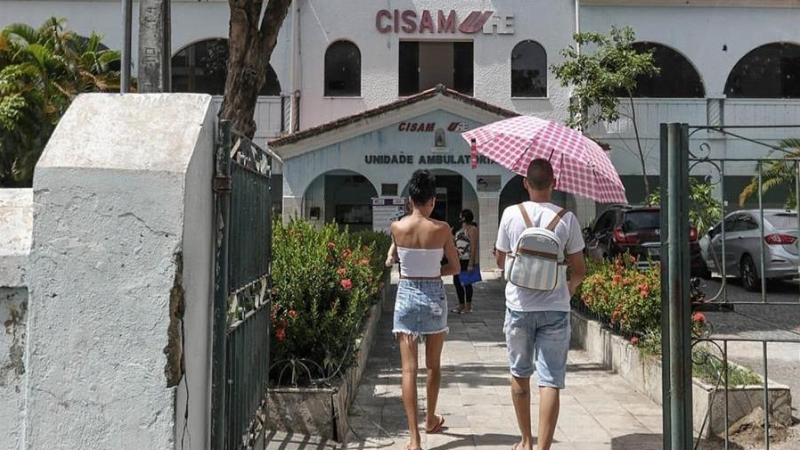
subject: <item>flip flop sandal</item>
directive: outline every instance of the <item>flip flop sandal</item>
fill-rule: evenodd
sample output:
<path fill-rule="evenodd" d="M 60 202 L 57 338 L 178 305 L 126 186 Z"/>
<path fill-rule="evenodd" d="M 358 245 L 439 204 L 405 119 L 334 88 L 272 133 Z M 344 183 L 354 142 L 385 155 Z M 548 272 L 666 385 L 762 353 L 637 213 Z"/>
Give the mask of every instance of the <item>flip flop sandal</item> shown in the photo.
<path fill-rule="evenodd" d="M 442 416 L 435 416 L 439 418 L 438 422 L 434 427 L 430 429 L 426 429 L 426 433 L 429 434 L 434 434 L 441 433 L 443 430 L 443 426 L 445 422 L 445 418 Z"/>
<path fill-rule="evenodd" d="M 451 313 L 460 314 L 462 314 L 463 313 L 461 309 L 456 308 L 452 308 L 454 309 L 450 310 Z"/>

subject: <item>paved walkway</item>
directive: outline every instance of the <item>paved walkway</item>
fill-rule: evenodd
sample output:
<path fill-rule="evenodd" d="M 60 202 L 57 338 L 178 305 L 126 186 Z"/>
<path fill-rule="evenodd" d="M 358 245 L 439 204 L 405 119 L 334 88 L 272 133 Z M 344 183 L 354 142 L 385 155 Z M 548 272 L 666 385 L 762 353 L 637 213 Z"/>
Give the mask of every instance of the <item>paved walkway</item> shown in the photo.
<path fill-rule="evenodd" d="M 476 311 L 469 315 L 449 314 L 450 333 L 446 341 L 442 357 L 442 385 L 437 413 L 446 417 L 446 430 L 441 434 L 426 436 L 423 431 L 423 448 L 440 450 L 459 449 L 496 449 L 509 450 L 519 435 L 510 396 L 509 378 L 502 326 L 504 314 L 503 285 L 498 280 L 477 284 L 473 306 Z M 562 393 L 562 408 L 552 450 L 662 450 L 661 407 L 635 391 L 628 382 L 590 361 L 581 350 L 571 350 L 569 357 L 567 387 Z M 391 334 L 392 315 L 390 306 L 382 317 L 379 336 L 371 353 L 366 373 L 350 413 L 352 429 L 346 449 L 380 448 L 389 450 L 402 449 L 408 440 L 407 424 L 401 398 L 400 380 L 401 376 L 398 344 Z M 302 436 L 273 434 L 268 448 L 280 449 L 309 448 L 332 448 L 334 444 Z M 420 373 L 418 381 L 420 420 L 424 417 L 425 395 L 424 348 L 420 347 Z M 532 400 L 534 431 L 537 422 L 538 395 L 534 385 Z M 447 286 L 451 306 L 457 302 L 453 286 Z"/>

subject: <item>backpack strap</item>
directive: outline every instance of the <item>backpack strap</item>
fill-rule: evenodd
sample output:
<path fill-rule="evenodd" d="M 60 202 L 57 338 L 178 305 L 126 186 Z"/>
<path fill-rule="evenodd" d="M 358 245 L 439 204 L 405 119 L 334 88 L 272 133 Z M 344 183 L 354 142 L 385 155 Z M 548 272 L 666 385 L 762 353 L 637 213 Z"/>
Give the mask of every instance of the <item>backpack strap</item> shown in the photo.
<path fill-rule="evenodd" d="M 546 229 L 550 231 L 554 231 L 554 230 L 557 225 L 561 220 L 565 214 L 566 214 L 567 210 L 566 208 L 562 208 L 551 221 L 546 228 Z"/>
<path fill-rule="evenodd" d="M 526 228 L 530 228 L 533 226 L 530 218 L 525 208 L 523 203 L 521 203 L 517 205 L 519 208 L 521 212 Z"/>

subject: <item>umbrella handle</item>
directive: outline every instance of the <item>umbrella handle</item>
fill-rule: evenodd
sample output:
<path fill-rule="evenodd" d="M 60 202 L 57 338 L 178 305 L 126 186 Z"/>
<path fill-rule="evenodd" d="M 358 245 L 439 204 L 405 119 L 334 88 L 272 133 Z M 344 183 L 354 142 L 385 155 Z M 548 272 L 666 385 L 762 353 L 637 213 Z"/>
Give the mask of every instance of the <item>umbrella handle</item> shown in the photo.
<path fill-rule="evenodd" d="M 555 150 L 553 147 L 551 150 L 551 153 L 548 158 L 548 162 L 550 162 Z"/>

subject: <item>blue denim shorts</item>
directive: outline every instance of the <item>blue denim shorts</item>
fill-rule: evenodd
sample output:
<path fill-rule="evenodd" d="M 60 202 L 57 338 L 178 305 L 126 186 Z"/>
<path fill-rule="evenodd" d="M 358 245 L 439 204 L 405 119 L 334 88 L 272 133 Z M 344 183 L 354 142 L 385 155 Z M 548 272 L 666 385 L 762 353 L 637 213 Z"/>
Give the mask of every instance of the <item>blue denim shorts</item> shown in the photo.
<path fill-rule="evenodd" d="M 519 312 L 507 309 L 504 326 L 511 374 L 518 378 L 528 378 L 534 373 L 534 362 L 538 386 L 561 389 L 565 388 L 565 381 L 567 358 L 569 349 L 571 329 L 569 312 L 553 311 Z"/>
<path fill-rule="evenodd" d="M 447 320 L 448 308 L 443 284 L 441 280 L 421 280 L 399 279 L 394 313 L 393 332 L 396 336 L 402 333 L 411 335 L 416 339 L 424 339 L 424 335 L 448 332 Z"/>

